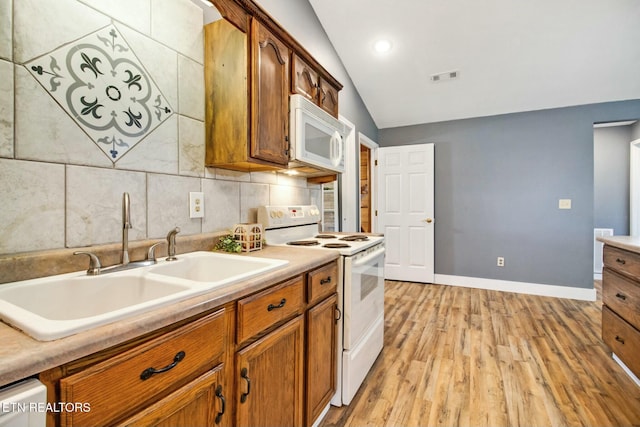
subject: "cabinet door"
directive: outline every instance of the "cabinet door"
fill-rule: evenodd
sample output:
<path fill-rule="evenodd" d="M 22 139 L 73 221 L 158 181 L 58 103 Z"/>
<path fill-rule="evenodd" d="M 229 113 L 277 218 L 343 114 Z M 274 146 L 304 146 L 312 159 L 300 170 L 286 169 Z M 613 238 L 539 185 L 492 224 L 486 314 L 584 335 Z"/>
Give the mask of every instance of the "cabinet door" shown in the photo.
<path fill-rule="evenodd" d="M 160 427 L 187 426 L 209 426 L 226 425 L 230 423 L 224 421 L 226 406 L 224 399 L 224 392 L 220 383 L 221 366 L 204 374 L 168 396 L 123 422 L 120 426 L 156 426 Z"/>
<path fill-rule="evenodd" d="M 303 316 L 300 315 L 261 339 L 236 353 L 236 413 L 238 426 L 300 426 L 303 422 L 303 343 L 304 325 Z"/>
<path fill-rule="evenodd" d="M 292 72 L 292 92 L 303 95 L 318 105 L 318 92 L 319 94 L 318 85 L 319 77 L 317 72 L 307 65 L 304 61 L 294 54 L 292 57 L 292 62 L 291 66 Z"/>
<path fill-rule="evenodd" d="M 338 90 L 327 82 L 321 78 L 319 84 L 320 88 L 319 99 L 319 106 L 336 118 L 338 118 Z"/>
<path fill-rule="evenodd" d="M 288 109 L 289 97 L 289 49 L 254 18 L 251 25 L 251 66 L 252 70 L 251 99 L 251 140 L 250 155 L 254 158 L 287 166 L 289 158 L 288 133 L 289 124 Z"/>
<path fill-rule="evenodd" d="M 337 294 L 333 295 L 311 309 L 307 313 L 306 368 L 306 425 L 310 427 L 331 399 L 336 390 L 336 350 L 337 328 L 336 324 Z"/>

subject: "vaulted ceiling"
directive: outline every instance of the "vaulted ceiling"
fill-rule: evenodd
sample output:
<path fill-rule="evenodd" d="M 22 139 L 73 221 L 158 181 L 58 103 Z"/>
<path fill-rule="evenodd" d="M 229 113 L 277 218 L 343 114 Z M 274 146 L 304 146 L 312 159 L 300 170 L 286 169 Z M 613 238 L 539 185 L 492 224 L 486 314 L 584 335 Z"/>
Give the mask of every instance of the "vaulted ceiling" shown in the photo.
<path fill-rule="evenodd" d="M 382 128 L 507 113 L 640 98 L 640 0 L 309 0 L 320 21 L 378 127 Z M 381 38 L 389 40 L 393 48 L 385 54 L 377 54 L 373 48 L 374 43 Z M 431 75 L 445 73 L 434 83 Z M 456 72 L 456 78 L 450 79 L 451 72 Z"/>

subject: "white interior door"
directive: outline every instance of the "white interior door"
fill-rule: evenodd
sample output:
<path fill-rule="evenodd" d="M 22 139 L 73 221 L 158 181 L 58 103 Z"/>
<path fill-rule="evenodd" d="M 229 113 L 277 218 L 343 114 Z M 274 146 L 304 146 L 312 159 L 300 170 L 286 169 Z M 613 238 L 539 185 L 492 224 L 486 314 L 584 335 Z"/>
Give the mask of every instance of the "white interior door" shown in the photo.
<path fill-rule="evenodd" d="M 434 283 L 434 143 L 391 147 L 383 147 L 379 149 L 379 191 L 378 204 L 380 229 L 384 232 L 386 249 L 385 278 L 393 280 Z"/>

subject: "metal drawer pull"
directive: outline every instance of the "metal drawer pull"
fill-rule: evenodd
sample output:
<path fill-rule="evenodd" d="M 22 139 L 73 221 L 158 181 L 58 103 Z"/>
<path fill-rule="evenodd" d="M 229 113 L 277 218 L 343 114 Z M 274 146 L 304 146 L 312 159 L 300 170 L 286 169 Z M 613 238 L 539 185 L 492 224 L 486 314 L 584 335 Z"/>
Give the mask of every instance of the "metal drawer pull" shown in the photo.
<path fill-rule="evenodd" d="M 279 304 L 280 305 L 269 304 L 267 308 L 268 311 L 273 311 L 271 310 L 278 309 L 284 307 L 286 300 L 285 298 L 282 298 Z"/>
<path fill-rule="evenodd" d="M 625 342 L 624 339 L 617 335 L 615 336 L 615 340 L 621 343 L 622 344 L 626 343 Z"/>
<path fill-rule="evenodd" d="M 325 285 L 323 284 L 331 283 L 332 279 L 331 280 L 331 276 L 329 276 L 325 279 L 321 279 L 320 281 L 320 285 Z"/>
<path fill-rule="evenodd" d="M 620 299 L 624 301 L 625 299 L 626 301 L 626 296 L 620 293 L 616 293 L 616 295 L 615 296 Z"/>
<path fill-rule="evenodd" d="M 335 323 L 337 324 L 338 322 L 342 317 L 342 313 L 340 309 L 336 304 L 335 307 L 335 312 L 337 316 L 335 319 Z"/>
<path fill-rule="evenodd" d="M 248 377 L 247 368 L 242 368 L 241 373 L 241 378 L 245 379 L 247 383 L 247 389 L 246 393 L 242 393 L 240 397 L 240 399 L 241 403 L 242 403 L 246 402 L 247 398 L 250 393 L 251 385 L 250 378 Z"/>
<path fill-rule="evenodd" d="M 172 363 L 163 368 L 157 369 L 151 367 L 146 369 L 140 374 L 140 378 L 143 380 L 149 379 L 152 375 L 162 373 L 170 370 L 175 367 L 178 363 L 184 359 L 186 355 L 184 351 L 179 351 L 175 356 Z"/>
<path fill-rule="evenodd" d="M 624 259 L 618 258 L 617 257 L 616 262 L 623 265 L 627 263 L 626 262 Z"/>
<path fill-rule="evenodd" d="M 221 419 L 225 412 L 226 405 L 226 401 L 222 393 L 222 386 L 218 385 L 216 389 L 215 394 L 221 401 L 221 411 L 217 413 L 215 420 L 215 423 L 218 424 L 220 423 Z"/>

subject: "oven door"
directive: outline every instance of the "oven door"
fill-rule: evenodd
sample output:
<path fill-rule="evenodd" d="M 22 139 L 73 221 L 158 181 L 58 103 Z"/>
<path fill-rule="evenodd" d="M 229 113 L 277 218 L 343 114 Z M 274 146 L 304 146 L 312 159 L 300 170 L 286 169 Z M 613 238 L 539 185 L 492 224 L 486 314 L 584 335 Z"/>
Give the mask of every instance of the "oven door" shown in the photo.
<path fill-rule="evenodd" d="M 345 258 L 344 279 L 344 316 L 343 345 L 345 350 L 350 350 L 356 347 L 362 338 L 375 322 L 379 318 L 384 315 L 384 260 L 385 250 L 384 245 L 378 245 L 358 254 Z"/>

